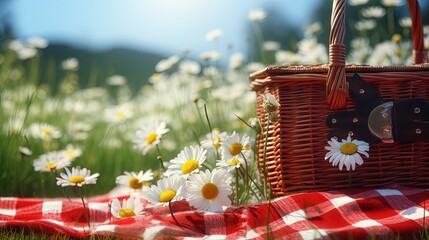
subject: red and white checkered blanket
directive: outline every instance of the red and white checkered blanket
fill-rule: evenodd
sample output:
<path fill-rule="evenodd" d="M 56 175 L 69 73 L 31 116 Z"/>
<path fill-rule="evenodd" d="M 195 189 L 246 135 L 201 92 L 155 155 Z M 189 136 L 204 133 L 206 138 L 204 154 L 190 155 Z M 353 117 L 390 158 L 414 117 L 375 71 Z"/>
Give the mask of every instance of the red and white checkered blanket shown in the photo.
<path fill-rule="evenodd" d="M 50 234 L 62 234 L 80 238 L 92 235 L 108 235 L 119 237 L 146 239 L 170 238 L 175 239 L 297 239 L 346 239 L 351 236 L 355 239 L 373 237 L 387 239 L 400 235 L 405 238 L 421 238 L 428 223 L 429 213 L 424 207 L 429 204 L 429 190 L 423 189 L 394 188 L 372 190 L 366 189 L 339 191 L 302 193 L 279 198 L 268 203 L 229 208 L 223 213 L 210 213 L 198 211 L 191 211 L 189 205 L 184 201 L 173 203 L 174 214 L 180 225 L 179 227 L 170 215 L 168 207 L 155 207 L 145 202 L 144 215 L 122 219 L 113 219 L 109 212 L 110 195 L 86 199 L 92 228 L 88 227 L 80 199 L 36 199 L 0 197 L 0 228 L 16 227 L 30 229 Z"/>

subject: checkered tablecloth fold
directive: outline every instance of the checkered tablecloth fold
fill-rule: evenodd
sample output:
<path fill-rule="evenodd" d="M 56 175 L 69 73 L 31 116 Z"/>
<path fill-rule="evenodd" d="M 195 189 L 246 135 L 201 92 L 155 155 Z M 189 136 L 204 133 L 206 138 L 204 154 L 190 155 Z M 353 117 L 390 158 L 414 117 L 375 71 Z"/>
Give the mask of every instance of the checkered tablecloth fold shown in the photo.
<path fill-rule="evenodd" d="M 192 210 L 185 200 L 172 203 L 174 213 L 177 223 L 171 216 L 167 206 L 153 206 L 143 200 L 144 206 L 143 215 L 122 219 L 111 218 L 109 204 L 113 196 L 106 195 L 85 199 L 89 210 L 90 228 L 87 222 L 80 199 L 36 199 L 5 197 L 0 197 L 0 228 L 28 228 L 50 234 L 61 234 L 79 238 L 83 238 L 92 235 L 123 237 L 142 239 L 154 239 L 166 237 L 173 239 L 264 239 L 268 238 L 299 239 L 343 239 L 351 236 L 356 239 L 372 236 L 376 238 L 390 238 L 395 236 L 419 238 L 428 224 L 429 212 L 425 206 L 429 206 L 429 190 L 397 187 L 381 189 L 360 189 L 340 191 L 299 193 L 277 199 L 261 204 L 227 208 L 224 213 L 214 213 Z"/>

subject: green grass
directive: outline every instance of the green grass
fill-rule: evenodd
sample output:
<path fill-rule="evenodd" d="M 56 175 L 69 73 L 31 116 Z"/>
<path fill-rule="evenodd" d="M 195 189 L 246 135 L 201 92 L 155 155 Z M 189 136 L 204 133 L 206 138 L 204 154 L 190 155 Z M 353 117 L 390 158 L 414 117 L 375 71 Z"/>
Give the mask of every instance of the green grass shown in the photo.
<path fill-rule="evenodd" d="M 73 161 L 72 166 L 89 169 L 93 173 L 100 173 L 96 185 L 83 187 L 85 197 L 104 194 L 116 187 L 115 178 L 126 171 L 159 170 L 158 153 L 154 148 L 144 155 L 133 147 L 132 141 L 137 130 L 142 126 L 158 119 L 166 120 L 169 131 L 158 146 L 163 160 L 167 162 L 172 159 L 186 146 L 199 144 L 210 131 L 207 120 L 209 118 L 212 128 L 217 128 L 230 134 L 234 131 L 253 134 L 251 130 L 237 118 L 235 114 L 245 119 L 255 117 L 254 94 L 248 90 L 248 75 L 244 68 L 235 70 L 235 74 L 231 80 L 222 72 L 216 77 L 208 77 L 203 74 L 185 74 L 178 71 L 176 66 L 166 73 L 161 74 L 161 80 L 154 84 L 142 85 L 140 90 L 132 89 L 128 85 L 118 86 L 99 85 L 91 88 L 79 89 L 77 75 L 70 71 L 41 73 L 38 67 L 41 56 L 23 60 L 18 59 L 15 52 L 5 49 L 0 49 L 4 59 L 0 69 L 0 139 L 6 140 L 0 142 L 0 196 L 29 197 L 62 197 L 63 193 L 56 184 L 56 178 L 60 173 L 34 172 L 33 161 L 43 154 L 64 149 L 70 144 L 82 148 L 82 155 Z M 36 123 L 47 123 L 57 128 L 63 134 L 60 138 L 47 141 L 33 137 L 29 130 L 30 126 Z M 127 103 L 132 108 L 132 116 L 124 122 L 110 122 L 105 110 Z M 91 126 L 85 138 L 75 139 L 75 133 L 70 133 L 69 125 L 83 123 Z M 20 119 L 22 126 L 16 131 L 8 130 L 8 122 Z M 221 90 L 228 86 L 243 86 L 232 92 L 238 96 L 233 99 L 229 98 L 230 93 Z M 36 83 L 46 82 L 39 76 L 60 76 L 49 85 Z M 24 156 L 18 151 L 18 147 L 26 147 L 32 150 L 32 156 Z M 65 188 L 64 192 L 71 197 L 76 197 L 74 190 Z M 202 81 L 209 87 L 201 86 Z M 54 67 L 46 71 L 55 71 Z M 104 78 L 96 82 L 105 82 Z"/>
<path fill-rule="evenodd" d="M 59 239 L 66 240 L 74 240 L 78 238 L 76 238 L 64 235 L 55 234 L 51 234 L 51 235 L 38 231 L 28 229 L 16 228 L 0 228 L 0 239 L 5 240 L 55 240 Z M 83 239 L 90 240 L 116 240 L 123 239 L 123 238 L 108 236 L 91 236 Z"/>

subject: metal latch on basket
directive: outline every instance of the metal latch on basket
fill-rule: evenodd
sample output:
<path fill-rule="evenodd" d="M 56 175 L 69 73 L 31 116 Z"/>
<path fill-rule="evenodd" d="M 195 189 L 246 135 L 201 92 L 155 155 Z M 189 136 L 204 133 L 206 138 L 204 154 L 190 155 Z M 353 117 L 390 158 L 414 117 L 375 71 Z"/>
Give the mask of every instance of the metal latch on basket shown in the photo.
<path fill-rule="evenodd" d="M 328 115 L 326 123 L 328 127 L 337 128 L 337 130 L 328 134 L 328 139 L 335 137 L 342 139 L 350 135 L 357 139 L 371 143 L 382 142 L 386 143 L 401 142 L 415 142 L 429 139 L 429 102 L 420 100 L 413 100 L 397 102 L 383 102 L 381 95 L 372 86 L 368 84 L 356 73 L 349 82 L 349 91 L 357 105 L 356 110 L 335 113 Z"/>

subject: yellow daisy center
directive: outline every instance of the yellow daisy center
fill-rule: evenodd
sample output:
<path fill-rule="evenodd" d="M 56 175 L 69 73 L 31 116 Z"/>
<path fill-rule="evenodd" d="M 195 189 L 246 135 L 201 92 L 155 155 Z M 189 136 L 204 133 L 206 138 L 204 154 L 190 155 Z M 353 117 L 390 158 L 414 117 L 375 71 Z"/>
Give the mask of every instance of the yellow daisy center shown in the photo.
<path fill-rule="evenodd" d="M 125 113 L 121 111 L 115 113 L 115 117 L 120 120 L 124 119 L 125 117 Z"/>
<path fill-rule="evenodd" d="M 41 131 L 42 135 L 47 136 L 51 136 L 52 134 L 51 130 L 47 128 L 46 128 Z"/>
<path fill-rule="evenodd" d="M 216 149 L 219 149 L 221 145 L 221 140 L 219 136 L 214 138 L 213 139 L 213 143 Z"/>
<path fill-rule="evenodd" d="M 340 149 L 341 152 L 346 155 L 352 155 L 357 152 L 358 148 L 357 145 L 351 142 L 347 142 L 343 144 Z"/>
<path fill-rule="evenodd" d="M 197 160 L 192 160 L 194 159 L 190 160 L 189 160 L 184 163 L 182 167 L 182 173 L 184 174 L 188 174 L 192 172 L 193 171 L 198 168 L 199 164 Z"/>
<path fill-rule="evenodd" d="M 85 181 L 85 178 L 82 176 L 74 176 L 70 178 L 69 181 L 70 183 L 74 183 L 78 184 L 76 183 L 81 183 Z"/>
<path fill-rule="evenodd" d="M 151 75 L 152 80 L 159 81 L 161 78 L 161 74 L 156 73 Z"/>
<path fill-rule="evenodd" d="M 401 35 L 399 34 L 394 34 L 392 37 L 392 41 L 396 43 L 400 42 L 401 40 Z"/>
<path fill-rule="evenodd" d="M 141 189 L 143 185 L 143 182 L 139 182 L 139 179 L 135 177 L 131 177 L 129 180 L 129 186 L 134 189 Z"/>
<path fill-rule="evenodd" d="M 76 155 L 74 150 L 67 150 L 65 154 L 66 154 L 67 157 L 72 158 Z"/>
<path fill-rule="evenodd" d="M 56 164 L 53 162 L 47 162 L 49 163 L 45 164 L 45 168 L 50 170 L 56 167 Z"/>
<path fill-rule="evenodd" d="M 241 143 L 234 143 L 233 145 L 232 143 L 229 149 L 230 154 L 233 156 L 238 155 L 243 149 L 243 147 Z"/>
<path fill-rule="evenodd" d="M 228 164 L 230 166 L 235 166 L 239 164 L 239 159 L 238 158 L 234 158 L 230 160 L 229 159 Z"/>
<path fill-rule="evenodd" d="M 128 208 L 124 208 L 126 209 L 121 209 L 118 214 L 121 218 L 130 217 L 136 216 L 136 215 L 134 211 Z"/>
<path fill-rule="evenodd" d="M 202 191 L 202 196 L 206 199 L 211 200 L 217 197 L 219 192 L 219 190 L 217 186 L 215 184 L 211 183 L 206 183 L 202 188 L 201 193 Z"/>
<path fill-rule="evenodd" d="M 170 202 L 176 195 L 176 191 L 168 189 L 169 190 L 166 190 L 160 194 L 159 199 L 160 202 Z"/>
<path fill-rule="evenodd" d="M 152 144 L 157 138 L 158 134 L 156 133 L 151 133 L 147 136 L 146 140 L 147 144 Z"/>

